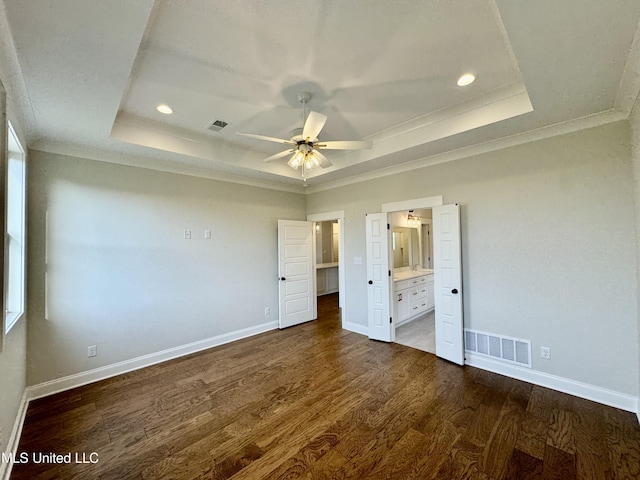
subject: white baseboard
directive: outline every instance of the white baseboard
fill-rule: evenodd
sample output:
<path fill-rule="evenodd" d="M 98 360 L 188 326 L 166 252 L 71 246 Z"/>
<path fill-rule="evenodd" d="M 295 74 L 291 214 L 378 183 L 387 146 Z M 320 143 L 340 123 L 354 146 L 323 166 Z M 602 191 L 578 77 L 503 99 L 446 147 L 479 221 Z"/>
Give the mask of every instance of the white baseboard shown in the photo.
<path fill-rule="evenodd" d="M 584 383 L 511 364 L 504 363 L 469 352 L 465 351 L 465 364 L 520 380 L 597 402 L 631 412 L 637 413 L 640 422 L 638 397 Z"/>
<path fill-rule="evenodd" d="M 343 322 L 342 328 L 343 328 L 352 332 L 360 334 L 366 336 L 368 336 L 368 326 L 364 326 L 362 325 L 349 322 Z"/>
<path fill-rule="evenodd" d="M 52 380 L 28 387 L 25 392 L 28 400 L 32 400 L 50 395 L 108 378 L 180 357 L 245 338 L 279 328 L 278 322 L 274 321 L 202 340 L 124 361 L 87 371 Z"/>
<path fill-rule="evenodd" d="M 28 398 L 26 389 L 22 396 L 22 397 L 11 434 L 7 446 L 5 453 L 7 457 L 14 458 L 17 452 L 20 438 L 28 406 Z M 4 462 L 2 458 L 0 458 L 0 480 L 9 480 L 13 466 L 13 462 Z"/>

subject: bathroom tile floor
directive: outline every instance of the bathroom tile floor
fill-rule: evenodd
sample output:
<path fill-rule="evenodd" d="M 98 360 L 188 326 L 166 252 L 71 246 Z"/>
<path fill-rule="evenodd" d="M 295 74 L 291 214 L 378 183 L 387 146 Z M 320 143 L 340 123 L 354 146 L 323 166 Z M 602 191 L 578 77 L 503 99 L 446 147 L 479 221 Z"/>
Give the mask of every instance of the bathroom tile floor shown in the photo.
<path fill-rule="evenodd" d="M 401 326 L 396 329 L 396 343 L 431 353 L 435 353 L 435 321 L 434 310 L 423 316 Z"/>

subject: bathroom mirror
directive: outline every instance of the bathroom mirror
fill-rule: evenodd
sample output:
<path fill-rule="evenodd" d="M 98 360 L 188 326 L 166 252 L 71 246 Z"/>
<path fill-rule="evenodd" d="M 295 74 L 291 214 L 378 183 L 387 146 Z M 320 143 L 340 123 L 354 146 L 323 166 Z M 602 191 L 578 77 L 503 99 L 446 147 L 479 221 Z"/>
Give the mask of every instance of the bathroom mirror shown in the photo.
<path fill-rule="evenodd" d="M 421 264 L 420 255 L 421 250 L 419 233 L 417 228 L 394 226 L 392 234 L 393 257 L 394 268 L 408 267 Z"/>

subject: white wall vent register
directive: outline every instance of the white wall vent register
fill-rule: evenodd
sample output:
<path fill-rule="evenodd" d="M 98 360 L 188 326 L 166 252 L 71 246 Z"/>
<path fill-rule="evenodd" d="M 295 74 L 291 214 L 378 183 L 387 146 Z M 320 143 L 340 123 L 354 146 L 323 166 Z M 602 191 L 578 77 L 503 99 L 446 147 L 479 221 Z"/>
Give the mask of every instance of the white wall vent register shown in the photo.
<path fill-rule="evenodd" d="M 517 339 L 512 337 L 502 336 L 474 330 L 465 329 L 465 351 L 487 356 L 499 360 L 531 368 L 531 343 L 529 340 Z"/>

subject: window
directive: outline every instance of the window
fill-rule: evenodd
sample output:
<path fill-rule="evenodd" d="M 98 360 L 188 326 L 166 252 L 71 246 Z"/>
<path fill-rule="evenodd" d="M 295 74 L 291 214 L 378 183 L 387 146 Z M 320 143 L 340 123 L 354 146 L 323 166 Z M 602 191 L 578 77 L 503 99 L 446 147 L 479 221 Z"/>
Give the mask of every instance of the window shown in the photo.
<path fill-rule="evenodd" d="M 9 331 L 21 317 L 25 309 L 25 189 L 25 153 L 13 128 L 8 121 L 7 126 L 8 130 L 7 134 L 8 151 L 6 193 L 6 223 L 7 227 L 5 247 L 5 333 Z"/>

